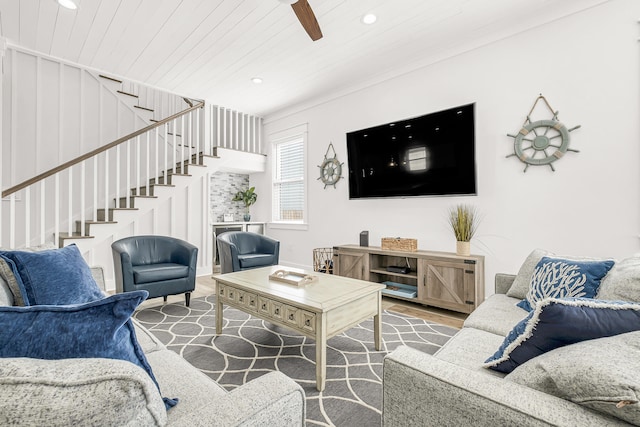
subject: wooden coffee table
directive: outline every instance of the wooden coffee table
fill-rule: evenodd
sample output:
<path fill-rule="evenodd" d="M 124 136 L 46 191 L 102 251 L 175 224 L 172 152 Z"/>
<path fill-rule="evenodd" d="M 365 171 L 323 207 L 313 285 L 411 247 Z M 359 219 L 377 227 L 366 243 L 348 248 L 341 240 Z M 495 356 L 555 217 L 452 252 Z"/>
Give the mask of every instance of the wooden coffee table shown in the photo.
<path fill-rule="evenodd" d="M 316 386 L 318 391 L 325 389 L 326 371 L 326 345 L 328 339 L 371 317 L 374 319 L 374 342 L 376 351 L 381 349 L 381 291 L 385 285 L 354 279 L 280 266 L 267 267 L 213 276 L 216 282 L 217 299 L 216 316 L 216 333 L 221 335 L 223 322 L 223 304 L 225 304 L 278 325 L 292 329 L 314 339 L 316 343 Z M 269 275 L 278 270 L 284 270 L 310 274 L 318 277 L 318 281 L 298 286 L 270 280 Z"/>

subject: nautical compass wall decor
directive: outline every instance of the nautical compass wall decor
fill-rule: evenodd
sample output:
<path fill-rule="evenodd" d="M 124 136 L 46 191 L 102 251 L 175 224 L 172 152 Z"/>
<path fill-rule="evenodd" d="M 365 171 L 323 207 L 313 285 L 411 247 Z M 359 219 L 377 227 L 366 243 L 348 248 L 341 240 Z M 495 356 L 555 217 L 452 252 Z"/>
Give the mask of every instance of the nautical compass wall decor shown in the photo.
<path fill-rule="evenodd" d="M 320 176 L 318 179 L 323 181 L 325 190 L 328 185 L 333 185 L 336 189 L 335 185 L 342 177 L 342 167 L 343 163 L 340 163 L 337 158 L 337 155 L 333 146 L 331 142 L 324 156 L 324 160 L 321 165 L 317 166 L 320 168 Z M 329 158 L 329 153 L 331 151 L 333 152 L 333 156 Z"/>
<path fill-rule="evenodd" d="M 570 138 L 569 133 L 576 129 L 580 128 L 580 125 L 567 129 L 564 124 L 558 121 L 558 111 L 554 111 L 549 104 L 544 96 L 541 93 L 536 100 L 520 130 L 517 135 L 507 134 L 510 137 L 514 138 L 514 153 L 505 157 L 515 156 L 526 165 L 524 171 L 525 173 L 530 165 L 537 166 L 548 165 L 553 172 L 555 169 L 552 163 L 561 158 L 567 151 L 576 152 L 580 151 L 569 148 Z M 542 99 L 552 114 L 552 118 L 548 120 L 531 121 L 530 117 L 538 102 Z"/>

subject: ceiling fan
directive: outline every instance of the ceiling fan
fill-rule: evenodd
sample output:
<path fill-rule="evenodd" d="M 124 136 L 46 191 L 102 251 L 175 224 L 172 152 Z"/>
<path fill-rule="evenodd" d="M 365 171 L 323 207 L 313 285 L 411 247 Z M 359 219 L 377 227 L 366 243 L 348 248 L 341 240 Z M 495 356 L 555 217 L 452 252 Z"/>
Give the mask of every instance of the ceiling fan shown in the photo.
<path fill-rule="evenodd" d="M 316 41 L 323 37 L 322 32 L 313 11 L 310 6 L 307 0 L 279 0 L 281 3 L 290 4 L 298 19 L 305 30 L 312 40 Z"/>

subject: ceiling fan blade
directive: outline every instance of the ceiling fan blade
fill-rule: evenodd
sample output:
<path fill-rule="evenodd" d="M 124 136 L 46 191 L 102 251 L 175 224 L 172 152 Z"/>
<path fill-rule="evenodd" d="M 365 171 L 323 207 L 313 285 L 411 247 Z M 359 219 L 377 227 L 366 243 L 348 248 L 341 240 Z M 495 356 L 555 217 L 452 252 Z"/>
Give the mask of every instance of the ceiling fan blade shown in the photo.
<path fill-rule="evenodd" d="M 323 37 L 322 33 L 316 18 L 313 11 L 309 5 L 307 0 L 298 0 L 297 2 L 291 5 L 295 13 L 303 27 L 313 41 L 315 41 Z"/>

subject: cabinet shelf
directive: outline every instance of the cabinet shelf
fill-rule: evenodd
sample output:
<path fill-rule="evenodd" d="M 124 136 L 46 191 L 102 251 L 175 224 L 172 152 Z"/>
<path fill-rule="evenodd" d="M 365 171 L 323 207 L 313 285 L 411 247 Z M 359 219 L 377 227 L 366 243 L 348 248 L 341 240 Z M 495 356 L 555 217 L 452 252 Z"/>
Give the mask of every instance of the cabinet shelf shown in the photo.
<path fill-rule="evenodd" d="M 402 277 L 413 279 L 417 279 L 417 274 L 415 273 L 398 273 L 385 270 L 377 269 L 370 269 L 370 273 L 380 274 L 389 276 Z"/>
<path fill-rule="evenodd" d="M 415 298 L 417 295 L 417 285 L 408 285 L 400 283 L 390 281 L 381 282 L 387 287 L 381 291 L 383 295 L 400 297 L 407 298 Z"/>

